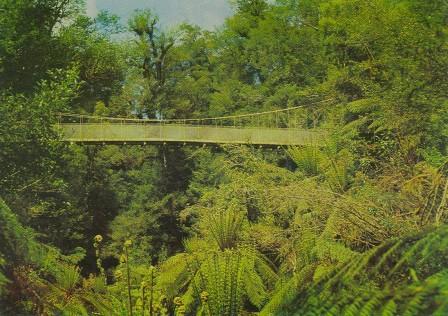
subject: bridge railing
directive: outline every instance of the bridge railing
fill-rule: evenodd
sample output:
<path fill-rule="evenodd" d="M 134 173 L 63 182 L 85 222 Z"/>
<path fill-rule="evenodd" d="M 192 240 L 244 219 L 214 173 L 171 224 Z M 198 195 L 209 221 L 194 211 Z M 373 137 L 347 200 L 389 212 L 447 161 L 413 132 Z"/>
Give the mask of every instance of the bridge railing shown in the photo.
<path fill-rule="evenodd" d="M 69 123 L 74 124 L 116 124 L 125 125 L 129 124 L 150 125 L 173 125 L 198 126 L 244 128 L 249 128 L 253 127 L 260 128 L 278 128 L 311 129 L 317 127 L 318 117 L 316 113 L 314 105 L 326 103 L 332 100 L 325 100 L 302 106 L 300 106 L 254 113 L 215 117 L 175 119 L 163 119 L 107 117 L 88 115 L 72 114 L 60 113 L 58 119 L 59 124 Z"/>

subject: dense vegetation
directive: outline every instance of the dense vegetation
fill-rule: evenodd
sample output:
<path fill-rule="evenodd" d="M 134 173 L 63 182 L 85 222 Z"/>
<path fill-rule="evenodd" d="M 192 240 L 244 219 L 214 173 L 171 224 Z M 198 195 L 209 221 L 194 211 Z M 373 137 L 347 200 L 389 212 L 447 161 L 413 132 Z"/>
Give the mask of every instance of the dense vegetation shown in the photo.
<path fill-rule="evenodd" d="M 85 16 L 83 0 L 0 0 L 0 315 L 448 315 L 448 2 L 444 0 L 233 0 L 234 13 L 217 31 L 207 31 L 193 25 L 162 26 L 152 10 L 137 11 L 127 24 L 105 11 L 93 19 Z M 268 149 L 245 146 L 81 146 L 62 143 L 55 124 L 58 112 L 141 118 L 195 118 L 273 110 L 303 105 L 303 127 L 319 126 L 333 131 L 327 146 Z"/>

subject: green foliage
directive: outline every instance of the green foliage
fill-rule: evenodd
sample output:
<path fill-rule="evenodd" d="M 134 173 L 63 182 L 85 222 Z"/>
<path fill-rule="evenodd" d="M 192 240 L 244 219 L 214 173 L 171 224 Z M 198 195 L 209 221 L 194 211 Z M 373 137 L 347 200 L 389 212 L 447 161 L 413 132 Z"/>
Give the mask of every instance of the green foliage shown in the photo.
<path fill-rule="evenodd" d="M 205 219 L 205 225 L 209 226 L 209 231 L 212 236 L 214 240 L 218 245 L 221 250 L 230 249 L 234 248 L 238 242 L 242 224 L 243 224 L 243 219 L 242 215 L 235 211 L 229 210 L 215 212 L 210 215 L 206 221 Z"/>
<path fill-rule="evenodd" d="M 443 226 L 417 235 L 407 236 L 401 239 L 391 240 L 353 260 L 334 268 L 323 277 L 319 278 L 314 284 L 308 280 L 308 287 L 302 287 L 297 291 L 291 286 L 287 295 L 294 298 L 286 299 L 281 303 L 268 305 L 263 312 L 267 315 L 290 315 L 327 314 L 338 313 L 352 315 L 420 315 L 424 314 L 441 315 L 446 312 L 447 302 L 445 293 L 447 270 L 443 263 L 446 259 L 447 227 Z"/>
<path fill-rule="evenodd" d="M 63 256 L 55 249 L 42 244 L 36 241 L 36 234 L 30 230 L 23 227 L 5 203 L 1 199 L 0 204 L 0 224 L 2 229 L 0 236 L 1 245 L 0 250 L 1 265 L 0 270 L 0 294 L 2 292 L 0 313 L 9 314 L 19 313 L 23 310 L 34 313 L 44 313 L 61 310 L 68 315 L 87 315 L 86 309 L 82 301 L 79 297 L 77 287 L 81 280 L 80 269 L 74 266 L 83 255 L 79 256 L 75 255 L 70 257 Z M 15 295 L 22 295 L 29 296 L 32 303 L 31 307 L 26 301 L 14 304 Z"/>
<path fill-rule="evenodd" d="M 37 82 L 47 78 L 48 70 L 59 68 L 62 61 L 57 56 L 57 39 L 54 35 L 56 30 L 65 19 L 69 19 L 81 9 L 81 1 L 77 0 L 67 1 L 63 0 L 29 1 L 2 0 L 0 4 L 0 26 L 2 33 L 0 40 L 0 86 L 4 89 L 12 88 L 15 92 L 28 93 L 33 91 Z"/>
<path fill-rule="evenodd" d="M 447 201 L 448 181 L 447 177 L 448 173 L 448 162 L 444 162 L 439 168 L 432 182 L 431 189 L 428 196 L 424 206 L 419 210 L 420 216 L 423 223 L 433 222 L 439 224 L 446 222 L 447 212 Z"/>
<path fill-rule="evenodd" d="M 157 283 L 159 288 L 171 298 L 181 295 L 187 312 L 200 314 L 207 311 L 213 315 L 238 315 L 244 303 L 248 304 L 259 310 L 267 300 L 267 292 L 277 280 L 277 276 L 272 267 L 261 254 L 252 248 L 236 244 L 231 248 L 220 249 L 221 244 L 217 242 L 217 246 L 211 246 L 194 239 L 186 242 L 188 253 L 175 255 L 161 265 L 161 273 Z M 221 225 L 225 225 L 228 218 L 220 216 Z M 204 294 L 207 298 L 204 301 Z"/>
<path fill-rule="evenodd" d="M 108 106 L 111 102 L 112 97 L 120 93 L 125 76 L 125 53 L 123 48 L 118 44 L 111 41 L 108 34 L 104 34 L 104 30 L 112 27 L 117 23 L 113 18 L 108 19 L 104 12 L 96 20 L 92 20 L 84 16 L 78 16 L 71 24 L 61 26 L 58 32 L 58 57 L 66 63 L 72 63 L 77 65 L 79 70 L 79 78 L 83 83 L 78 94 L 71 107 L 71 112 L 78 111 L 91 113 L 97 100 L 103 102 Z"/>
<path fill-rule="evenodd" d="M 322 159 L 322 155 L 318 147 L 312 146 L 300 148 L 297 147 L 288 149 L 288 152 L 292 159 L 296 164 L 300 171 L 302 171 L 305 175 L 310 176 L 317 176 L 320 172 L 320 162 Z"/>
<path fill-rule="evenodd" d="M 208 299 L 206 303 L 211 315 L 238 315 L 240 311 L 242 302 L 242 287 L 241 272 L 242 266 L 240 263 L 241 258 L 238 254 L 234 254 L 231 252 L 225 252 L 221 255 L 216 254 L 210 258 L 204 263 L 203 270 L 201 270 L 201 281 L 204 282 L 203 288 L 209 295 Z M 250 293 L 253 295 L 253 299 L 257 300 L 258 293 Z"/>
<path fill-rule="evenodd" d="M 38 92 L 32 96 L 16 95 L 3 91 L 0 96 L 0 115 L 2 119 L 0 127 L 1 134 L 0 141 L 2 148 L 0 155 L 0 166 L 1 195 L 5 195 L 13 191 L 20 191 L 33 184 L 33 182 L 51 172 L 65 146 L 59 143 L 58 135 L 53 126 L 56 122 L 56 113 L 67 109 L 69 103 L 75 96 L 78 86 L 76 69 L 65 71 L 56 71 L 51 73 L 52 80 L 40 82 Z"/>
<path fill-rule="evenodd" d="M 37 249 L 37 245 L 34 240 L 34 235 L 31 231 L 24 228 L 19 222 L 16 215 L 9 209 L 3 200 L 0 201 L 1 221 L 1 227 L 3 228 L 1 234 L 1 248 L 2 268 L 7 264 L 10 264 L 16 261 L 17 262 L 24 261 L 35 256 Z"/>

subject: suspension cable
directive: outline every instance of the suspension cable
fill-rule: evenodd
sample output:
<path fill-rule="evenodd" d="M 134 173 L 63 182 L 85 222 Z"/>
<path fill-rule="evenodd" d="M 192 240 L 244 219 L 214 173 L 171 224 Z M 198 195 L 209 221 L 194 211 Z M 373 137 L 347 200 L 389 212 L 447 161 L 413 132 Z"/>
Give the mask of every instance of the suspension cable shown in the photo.
<path fill-rule="evenodd" d="M 161 119 L 151 119 L 145 118 L 141 119 L 135 118 L 113 117 L 109 117 L 90 115 L 77 114 L 65 113 L 58 113 L 59 118 L 66 117 L 79 118 L 80 120 L 87 119 L 106 120 L 110 121 L 131 122 L 166 123 L 175 123 L 184 122 L 185 125 L 188 122 L 198 122 L 210 120 L 210 121 L 231 119 L 235 121 L 240 118 L 255 117 L 263 115 L 272 114 L 277 115 L 282 112 L 287 112 L 298 109 L 313 105 L 329 102 L 335 100 L 333 98 L 306 104 L 298 106 L 282 109 L 253 113 L 244 114 L 214 117 L 198 118 L 174 119 L 169 119 L 165 120 Z"/>

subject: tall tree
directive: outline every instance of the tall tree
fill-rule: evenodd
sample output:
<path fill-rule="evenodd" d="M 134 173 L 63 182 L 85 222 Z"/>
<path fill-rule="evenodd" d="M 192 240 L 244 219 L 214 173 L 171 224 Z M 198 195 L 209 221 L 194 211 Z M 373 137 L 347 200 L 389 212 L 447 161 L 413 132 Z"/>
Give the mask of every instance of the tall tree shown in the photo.
<path fill-rule="evenodd" d="M 146 103 L 146 114 L 153 116 L 164 117 L 165 105 L 167 104 L 165 99 L 166 95 L 164 89 L 168 80 L 169 54 L 173 47 L 176 41 L 176 34 L 167 32 L 161 30 L 158 24 L 159 18 L 149 10 L 137 11 L 128 23 L 131 29 L 138 37 L 138 47 L 142 53 L 142 73 L 147 82 L 147 87 L 148 91 Z"/>
<path fill-rule="evenodd" d="M 46 78 L 48 69 L 55 68 L 58 61 L 54 58 L 58 48 L 56 35 L 57 29 L 63 22 L 68 20 L 82 8 L 82 0 L 41 0 L 35 1 L 17 0 L 1 0 L 0 5 L 0 27 L 2 31 L 0 37 L 0 87 L 9 88 L 22 92 L 30 92 L 39 80 Z"/>

